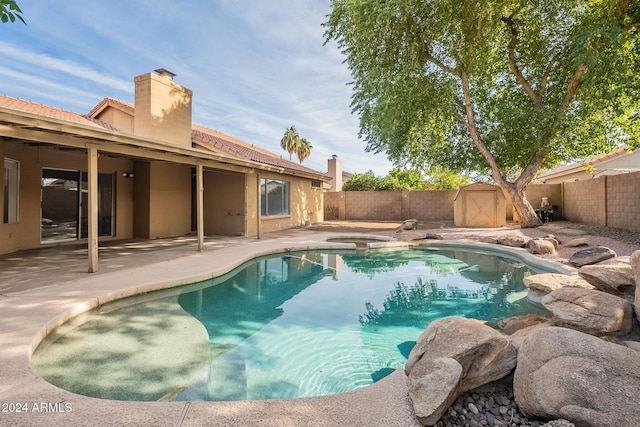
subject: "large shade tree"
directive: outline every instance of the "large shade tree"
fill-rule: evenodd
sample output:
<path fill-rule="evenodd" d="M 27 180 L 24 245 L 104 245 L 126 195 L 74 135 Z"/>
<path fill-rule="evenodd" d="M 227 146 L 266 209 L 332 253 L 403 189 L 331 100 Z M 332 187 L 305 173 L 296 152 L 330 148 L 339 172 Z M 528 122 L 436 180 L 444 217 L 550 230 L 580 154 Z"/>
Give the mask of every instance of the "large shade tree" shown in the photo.
<path fill-rule="evenodd" d="M 540 169 L 609 150 L 623 143 L 636 147 L 640 141 L 640 83 L 639 0 L 383 0 L 332 0 L 333 7 L 326 23 L 326 41 L 336 40 L 346 56 L 353 78 L 353 109 L 360 117 L 360 131 L 370 151 L 385 152 L 395 162 L 423 166 L 443 166 L 454 170 L 487 174 L 511 198 L 524 226 L 535 226 L 540 223 L 524 190 Z"/>

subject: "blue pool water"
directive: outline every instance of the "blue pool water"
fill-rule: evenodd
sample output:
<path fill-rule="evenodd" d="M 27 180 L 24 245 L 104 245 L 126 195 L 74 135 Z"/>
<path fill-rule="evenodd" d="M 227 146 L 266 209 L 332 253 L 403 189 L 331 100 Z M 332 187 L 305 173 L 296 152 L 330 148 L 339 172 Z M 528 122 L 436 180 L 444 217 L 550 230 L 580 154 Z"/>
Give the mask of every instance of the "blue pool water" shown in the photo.
<path fill-rule="evenodd" d="M 465 250 L 440 250 L 413 249 L 397 251 L 296 252 L 255 259 L 217 279 L 110 303 L 71 321 L 46 338 L 33 355 L 32 364 L 36 371 L 51 383 L 73 392 L 94 397 L 124 400 L 242 400 L 317 396 L 350 391 L 373 383 L 403 365 L 417 337 L 435 319 L 453 315 L 489 320 L 527 313 L 544 313 L 544 308 L 526 300 L 522 278 L 535 272 L 518 260 Z"/>

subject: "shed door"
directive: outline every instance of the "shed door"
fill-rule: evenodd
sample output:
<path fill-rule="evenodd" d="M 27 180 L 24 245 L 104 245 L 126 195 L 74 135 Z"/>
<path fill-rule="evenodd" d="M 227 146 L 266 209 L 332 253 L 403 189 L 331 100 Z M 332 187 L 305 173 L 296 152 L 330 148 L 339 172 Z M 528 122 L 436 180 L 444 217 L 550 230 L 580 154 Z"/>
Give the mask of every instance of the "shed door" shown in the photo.
<path fill-rule="evenodd" d="M 497 196 L 496 191 L 471 191 L 464 193 L 466 194 L 464 212 L 465 220 L 465 224 L 470 227 L 496 227 L 497 221 L 496 215 L 497 205 Z"/>

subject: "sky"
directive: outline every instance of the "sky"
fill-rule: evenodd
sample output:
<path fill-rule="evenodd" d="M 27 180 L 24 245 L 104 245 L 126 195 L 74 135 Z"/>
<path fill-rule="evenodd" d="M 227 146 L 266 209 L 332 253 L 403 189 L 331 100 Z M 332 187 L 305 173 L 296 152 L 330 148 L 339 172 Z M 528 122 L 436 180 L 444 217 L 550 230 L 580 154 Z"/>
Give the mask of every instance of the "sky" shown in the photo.
<path fill-rule="evenodd" d="M 359 174 L 370 170 L 382 177 L 393 167 L 384 154 L 366 153 L 364 142 L 358 138 L 359 118 L 351 113 L 351 77 L 343 55 L 334 41 L 325 45 L 323 22 L 331 11 L 330 0 L 191 0 L 182 2 L 159 0 L 62 1 L 40 0 L 17 0 L 26 23 L 0 24 L 0 93 L 84 114 L 88 112 L 106 96 L 133 103 L 133 77 L 164 67 L 177 75 L 173 81 L 193 90 L 193 121 L 287 157 L 288 153 L 280 148 L 280 141 L 287 127 L 295 125 L 300 135 L 311 142 L 313 149 L 305 165 L 322 172 L 327 170 L 327 159 L 336 154 L 342 160 L 344 170 Z"/>

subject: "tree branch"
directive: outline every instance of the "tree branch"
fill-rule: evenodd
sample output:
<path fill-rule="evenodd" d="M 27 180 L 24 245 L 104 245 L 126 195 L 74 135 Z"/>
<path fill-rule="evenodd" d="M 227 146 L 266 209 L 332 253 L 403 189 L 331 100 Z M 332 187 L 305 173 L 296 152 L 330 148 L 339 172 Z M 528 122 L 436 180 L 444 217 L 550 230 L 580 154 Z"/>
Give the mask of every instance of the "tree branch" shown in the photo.
<path fill-rule="evenodd" d="M 543 106 L 542 98 L 535 91 L 531 85 L 527 80 L 518 66 L 516 61 L 515 50 L 518 40 L 518 32 L 512 17 L 502 17 L 501 19 L 507 27 L 510 36 L 510 40 L 508 46 L 508 56 L 510 68 L 518 81 L 534 104 L 534 105 L 537 110 L 541 110 Z"/>
<path fill-rule="evenodd" d="M 492 172 L 492 176 L 497 183 L 499 181 L 506 184 L 506 180 L 502 174 L 498 165 L 493 156 L 482 140 L 482 138 L 478 131 L 471 99 L 469 80 L 468 74 L 465 72 L 461 72 L 460 76 L 462 84 L 464 97 L 464 106 L 467 119 L 465 123 L 471 135 L 472 141 L 475 147 L 477 148 L 488 163 Z"/>
<path fill-rule="evenodd" d="M 564 51 L 560 52 L 553 56 L 553 58 L 549 62 L 542 75 L 538 92 L 540 99 L 543 99 L 546 89 L 548 82 L 548 78 L 552 70 L 554 64 L 558 62 L 562 57 L 568 53 L 569 49 L 568 50 L 568 46 Z"/>
<path fill-rule="evenodd" d="M 437 66 L 442 70 L 447 73 L 454 75 L 454 76 L 458 77 L 461 75 L 455 69 L 448 66 L 431 54 L 431 50 L 429 45 L 427 41 L 423 41 L 423 51 L 426 60 L 432 63 Z"/>
<path fill-rule="evenodd" d="M 570 105 L 573 101 L 578 90 L 583 81 L 584 76 L 588 69 L 587 65 L 581 64 L 577 69 L 569 81 L 565 95 L 562 102 L 555 115 L 554 121 L 545 137 L 540 149 L 536 153 L 530 162 L 515 183 L 517 187 L 523 190 L 533 178 L 535 174 L 543 164 L 550 147 L 554 140 L 560 126 L 563 122 Z"/>
<path fill-rule="evenodd" d="M 554 138 L 560 125 L 564 120 L 567 111 L 570 105 L 573 101 L 578 90 L 584 79 L 584 76 L 588 69 L 587 64 L 580 64 L 568 83 L 566 92 L 561 105 L 556 114 L 554 122 L 551 128 L 550 139 Z"/>

